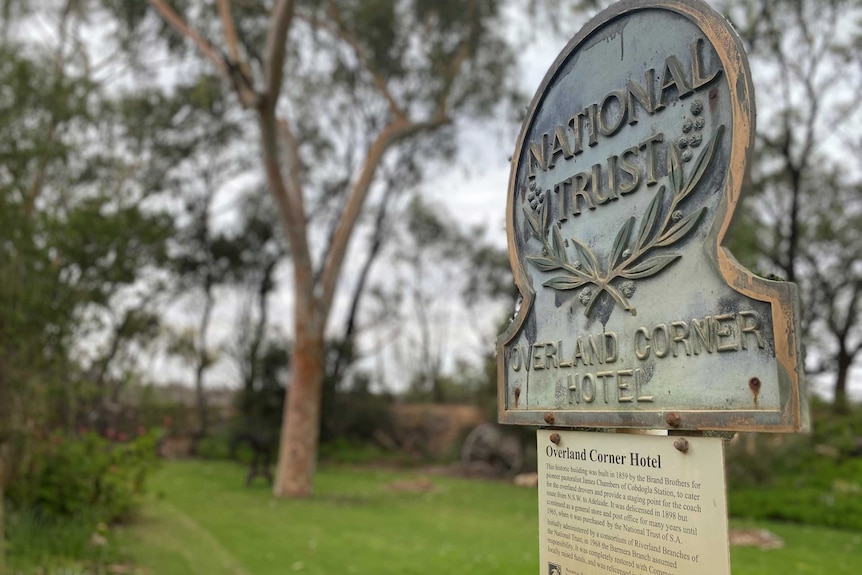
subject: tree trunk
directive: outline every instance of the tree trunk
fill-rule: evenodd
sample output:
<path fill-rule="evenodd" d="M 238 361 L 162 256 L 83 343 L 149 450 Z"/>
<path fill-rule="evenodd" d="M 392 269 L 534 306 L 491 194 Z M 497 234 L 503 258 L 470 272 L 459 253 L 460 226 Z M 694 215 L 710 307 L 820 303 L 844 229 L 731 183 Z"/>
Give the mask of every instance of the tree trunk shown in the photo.
<path fill-rule="evenodd" d="M 192 436 L 192 443 L 190 447 L 190 454 L 196 457 L 200 443 L 206 435 L 208 428 L 208 419 L 206 395 L 204 385 L 204 372 L 208 369 L 210 361 L 207 346 L 207 335 L 213 307 L 213 297 L 212 288 L 214 281 L 209 271 L 206 276 L 204 311 L 200 324 L 199 345 L 197 352 L 197 364 L 195 374 L 195 387 L 196 409 L 198 418 L 197 427 Z"/>
<path fill-rule="evenodd" d="M 292 354 L 290 382 L 284 407 L 274 491 L 275 497 L 309 497 L 312 493 L 312 479 L 315 470 L 320 431 L 322 388 L 325 369 L 323 323 L 309 310 L 302 310 L 297 305 L 296 340 Z"/>
<path fill-rule="evenodd" d="M 847 353 L 842 350 L 838 355 L 837 370 L 834 391 L 834 399 L 833 408 L 834 412 L 840 414 L 847 413 L 848 409 L 847 384 L 849 371 L 852 364 L 852 360 Z"/>
<path fill-rule="evenodd" d="M 0 575 L 5 575 L 7 572 L 7 547 L 5 525 L 6 517 L 5 500 L 5 495 L 7 464 L 8 444 L 4 443 L 0 443 Z"/>

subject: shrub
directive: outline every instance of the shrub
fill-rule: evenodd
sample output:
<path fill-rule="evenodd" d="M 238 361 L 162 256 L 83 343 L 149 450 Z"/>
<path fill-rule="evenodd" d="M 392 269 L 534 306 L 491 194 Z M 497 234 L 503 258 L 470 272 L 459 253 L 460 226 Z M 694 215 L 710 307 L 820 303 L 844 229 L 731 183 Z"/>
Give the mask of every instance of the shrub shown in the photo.
<path fill-rule="evenodd" d="M 862 530 L 862 484 L 858 481 L 862 474 L 862 461 L 856 460 L 822 466 L 800 477 L 785 475 L 776 478 L 769 487 L 750 487 L 730 491 L 728 501 L 730 516 L 758 519 L 778 520 L 856 530 Z"/>
<path fill-rule="evenodd" d="M 320 458 L 328 463 L 345 464 L 368 464 L 384 462 L 395 463 L 401 463 L 405 462 L 405 455 L 384 450 L 370 443 L 364 443 L 350 440 L 344 437 L 340 437 L 324 443 L 320 444 Z"/>
<path fill-rule="evenodd" d="M 18 509 L 30 509 L 44 517 L 86 517 L 96 522 L 114 522 L 126 518 L 133 508 L 139 495 L 143 492 L 145 477 L 156 464 L 156 437 L 154 432 L 146 433 L 128 441 L 113 443 L 91 431 L 75 436 L 53 434 L 33 443 L 27 459 L 9 487 L 8 498 Z"/>
<path fill-rule="evenodd" d="M 831 406 L 815 401 L 812 407 L 814 426 L 812 433 L 807 435 L 777 435 L 759 434 L 742 436 L 727 450 L 726 467 L 729 491 L 728 505 L 731 516 L 759 519 L 781 520 L 849 529 L 862 529 L 862 458 L 860 454 L 860 443 L 862 436 L 862 421 L 859 410 L 846 414 L 834 414 Z"/>

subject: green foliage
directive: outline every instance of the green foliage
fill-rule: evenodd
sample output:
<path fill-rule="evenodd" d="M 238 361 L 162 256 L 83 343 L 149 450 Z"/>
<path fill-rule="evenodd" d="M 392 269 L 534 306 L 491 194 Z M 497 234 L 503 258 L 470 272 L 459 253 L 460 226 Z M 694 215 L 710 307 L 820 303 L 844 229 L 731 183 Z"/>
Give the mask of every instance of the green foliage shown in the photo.
<path fill-rule="evenodd" d="M 744 435 L 728 450 L 726 459 L 729 494 L 728 504 L 730 515 L 737 517 L 791 521 L 815 525 L 862 530 L 862 442 L 862 410 L 858 408 L 843 416 L 832 414 L 832 406 L 814 401 L 814 432 L 810 435 L 767 436 L 763 435 Z"/>
<path fill-rule="evenodd" d="M 8 511 L 6 526 L 8 534 L 9 565 L 14 573 L 81 575 L 101 573 L 98 565 L 116 562 L 120 555 L 108 527 L 88 514 L 69 517 L 62 517 L 46 514 L 36 509 L 24 507 L 20 509 L 14 508 Z"/>
<path fill-rule="evenodd" d="M 776 520 L 862 531 L 862 486 L 858 479 L 862 474 L 862 462 L 857 461 L 827 469 L 819 469 L 797 480 L 790 476 L 782 476 L 771 482 L 770 486 L 731 490 L 728 502 L 730 516 L 761 520 Z"/>
<path fill-rule="evenodd" d="M 128 376 L 114 361 L 131 348 L 141 349 L 158 333 L 156 316 L 147 307 L 155 281 L 152 274 L 166 256 L 166 240 L 172 229 L 172 221 L 153 207 L 145 208 L 141 200 L 148 192 L 134 180 L 139 159 L 129 154 L 119 111 L 123 91 L 109 90 L 89 75 L 94 70 L 74 36 L 79 30 L 72 23 L 87 2 L 68 3 L 62 15 L 60 3 L 30 7 L 5 8 L 4 34 L 0 40 L 0 83 L 4 88 L 0 104 L 0 156 L 4 168 L 0 178 L 0 424 L 0 462 L 14 482 L 33 471 L 34 462 L 62 456 L 50 453 L 45 441 L 31 433 L 35 427 L 49 434 L 75 428 L 77 421 L 92 421 L 94 412 L 102 428 L 106 398 L 115 399 Z M 50 42 L 50 31 L 40 43 L 19 32 L 35 14 L 56 26 L 57 43 Z M 95 344 L 87 338 L 95 333 L 102 337 Z M 0 477 L 0 488 L 5 487 L 6 478 Z"/>
<path fill-rule="evenodd" d="M 248 465 L 253 459 L 255 454 L 251 446 L 246 442 L 236 441 L 236 433 L 229 425 L 224 427 L 211 430 L 199 443 L 195 454 L 196 458 L 204 460 L 221 461 L 234 460 Z"/>
<path fill-rule="evenodd" d="M 374 394 L 362 389 L 357 390 L 329 392 L 324 399 L 321 438 L 323 442 L 337 439 L 357 444 L 368 444 L 375 443 L 375 436 L 380 432 L 387 434 L 392 431 L 392 419 L 391 412 L 392 400 L 391 396 Z"/>
<path fill-rule="evenodd" d="M 77 517 L 88 518 L 96 522 L 114 522 L 128 518 L 144 489 L 145 479 L 156 463 L 156 434 L 152 431 L 121 443 L 113 443 L 91 431 L 75 436 L 67 436 L 56 433 L 32 444 L 27 462 L 21 468 L 8 489 L 8 497 L 17 508 L 34 510 L 39 516 L 48 519 Z"/>
<path fill-rule="evenodd" d="M 376 445 L 352 441 L 344 437 L 338 437 L 330 441 L 321 444 L 319 454 L 321 460 L 328 463 L 357 465 L 366 464 L 375 464 L 383 462 L 397 462 L 403 459 L 403 455 L 384 450 Z"/>

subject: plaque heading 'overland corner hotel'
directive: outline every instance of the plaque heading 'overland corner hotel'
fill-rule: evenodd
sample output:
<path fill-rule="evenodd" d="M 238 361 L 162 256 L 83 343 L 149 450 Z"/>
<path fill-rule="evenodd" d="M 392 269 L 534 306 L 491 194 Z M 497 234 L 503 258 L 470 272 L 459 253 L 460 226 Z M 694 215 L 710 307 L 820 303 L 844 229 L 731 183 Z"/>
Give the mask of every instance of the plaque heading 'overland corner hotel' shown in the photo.
<path fill-rule="evenodd" d="M 798 297 L 794 284 L 762 280 L 741 267 L 721 244 L 738 201 L 754 131 L 754 103 L 750 72 L 738 37 L 723 18 L 699 0 L 657 2 L 621 2 L 600 13 L 573 38 L 552 65 L 533 100 L 516 146 L 507 199 L 507 230 L 511 263 L 523 301 L 516 317 L 498 341 L 499 412 L 502 423 L 562 426 L 794 431 L 807 427 L 807 407 L 803 390 L 797 320 Z"/>

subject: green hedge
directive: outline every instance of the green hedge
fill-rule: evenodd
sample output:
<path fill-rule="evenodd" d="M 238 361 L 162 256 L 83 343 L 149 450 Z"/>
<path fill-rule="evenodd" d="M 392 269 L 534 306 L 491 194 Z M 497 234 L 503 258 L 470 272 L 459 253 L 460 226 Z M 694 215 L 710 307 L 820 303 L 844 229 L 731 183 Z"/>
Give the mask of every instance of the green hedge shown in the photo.
<path fill-rule="evenodd" d="M 157 464 L 155 432 L 145 433 L 123 442 L 113 442 L 92 432 L 88 432 L 78 435 L 52 434 L 40 440 L 32 441 L 25 460 L 7 491 L 7 497 L 16 509 L 31 509 L 46 517 L 89 517 L 98 522 L 109 523 L 125 519 L 135 506 L 138 496 L 143 493 L 145 477 Z"/>

